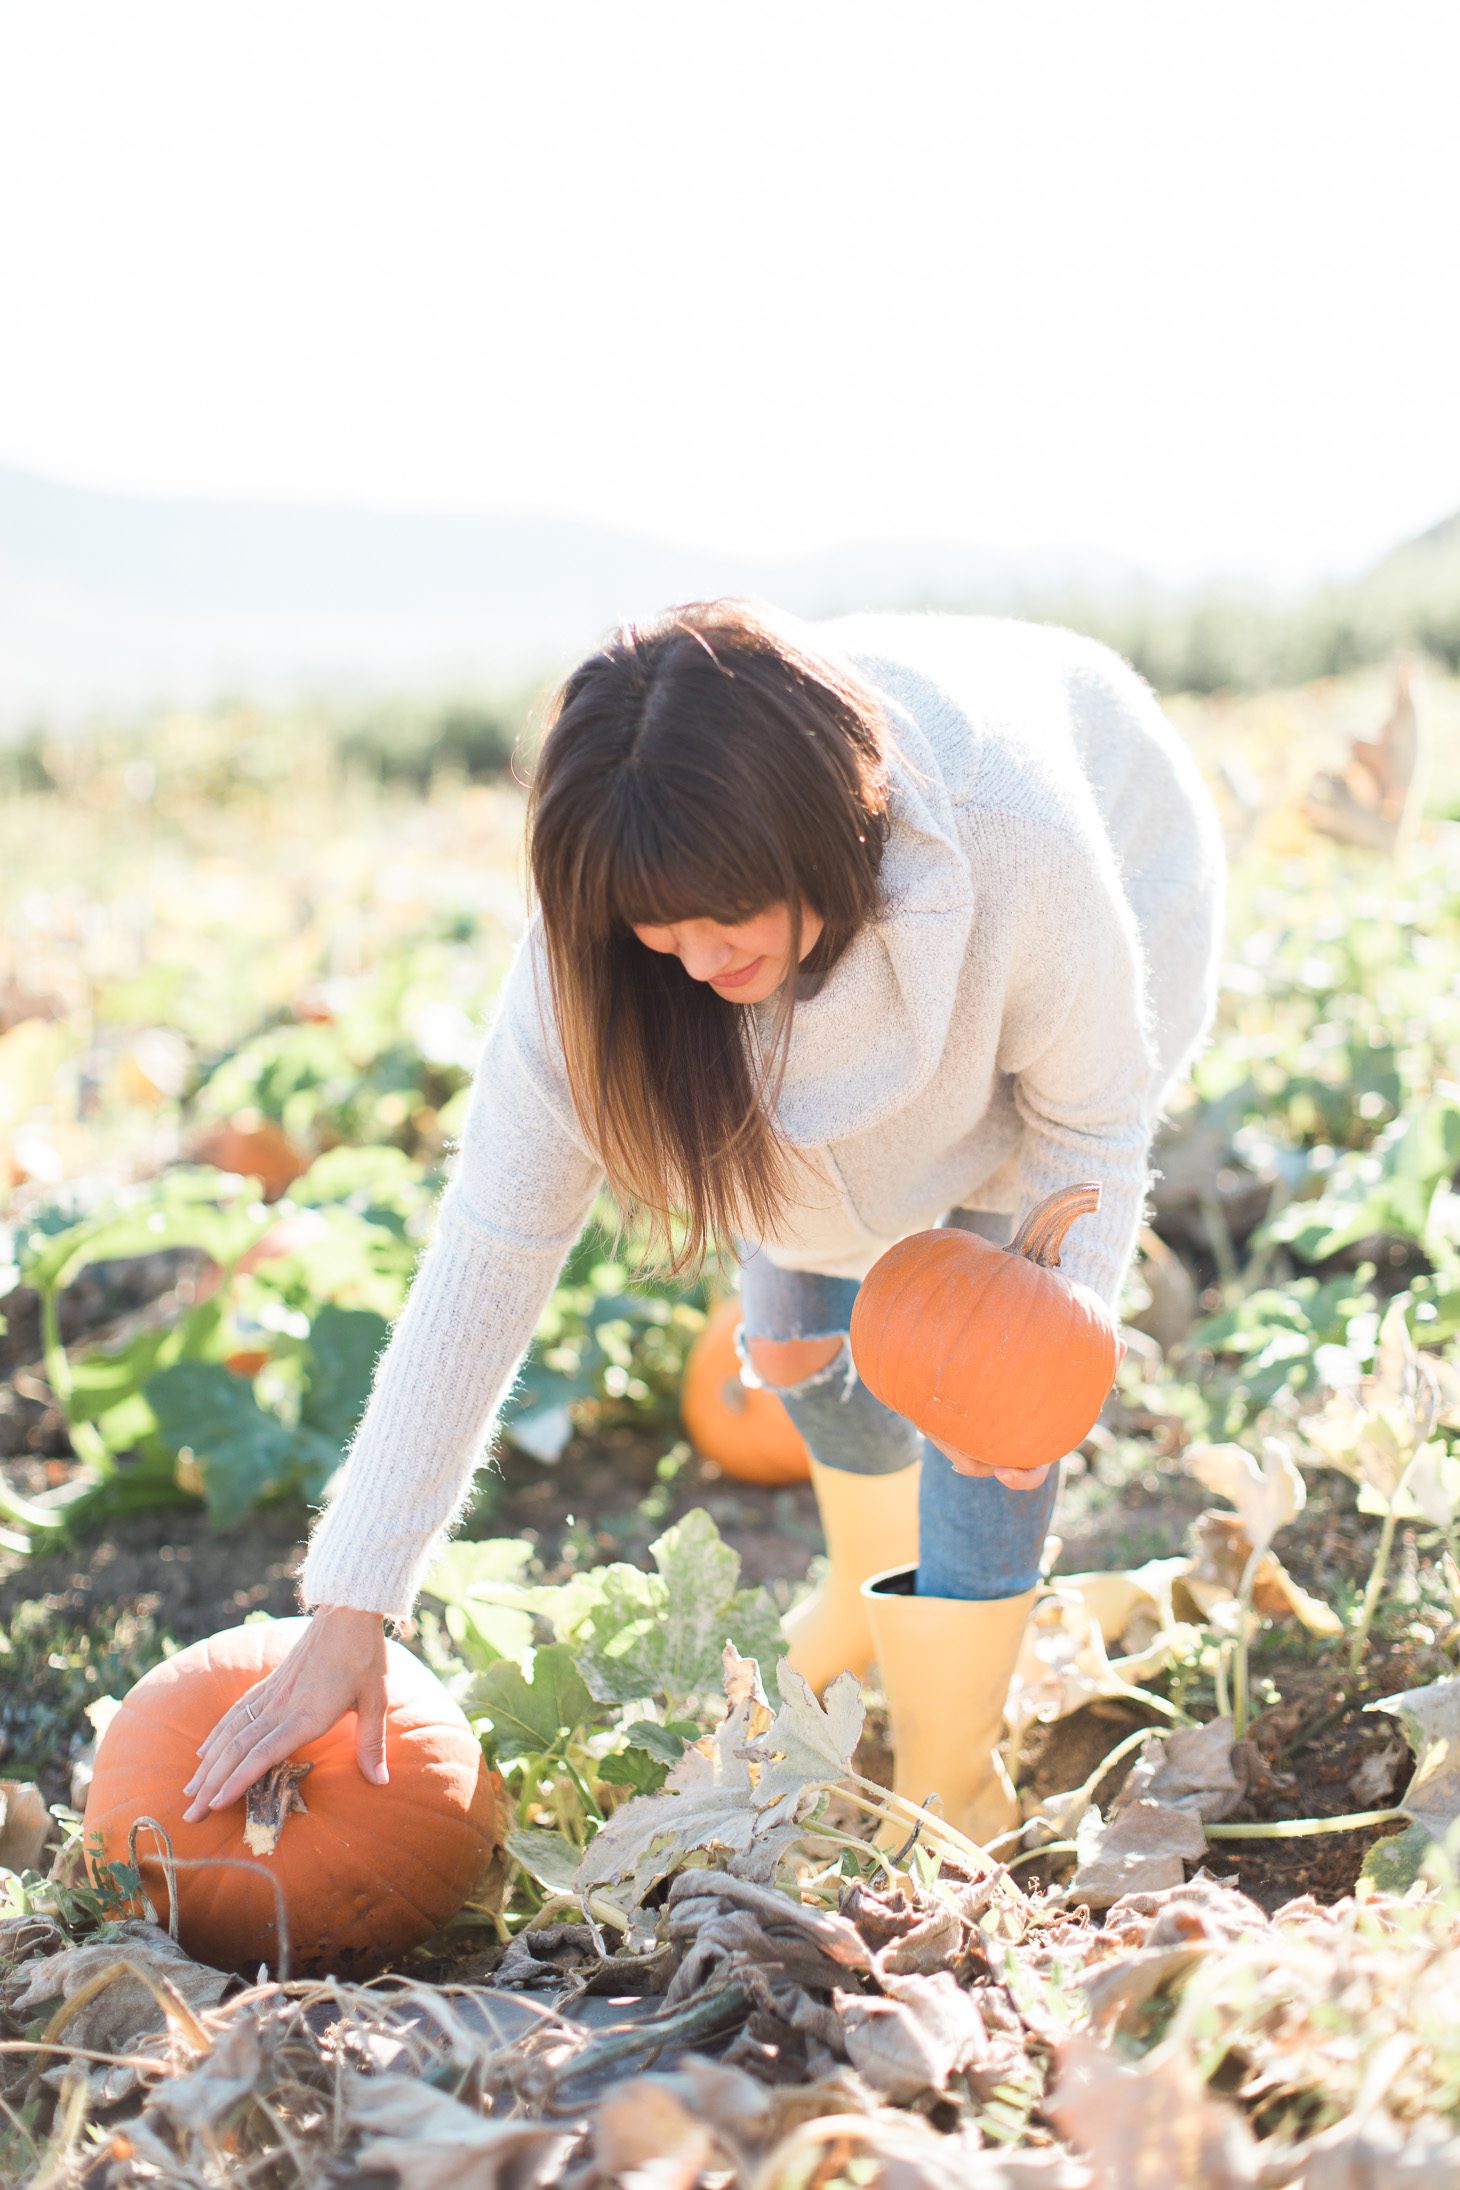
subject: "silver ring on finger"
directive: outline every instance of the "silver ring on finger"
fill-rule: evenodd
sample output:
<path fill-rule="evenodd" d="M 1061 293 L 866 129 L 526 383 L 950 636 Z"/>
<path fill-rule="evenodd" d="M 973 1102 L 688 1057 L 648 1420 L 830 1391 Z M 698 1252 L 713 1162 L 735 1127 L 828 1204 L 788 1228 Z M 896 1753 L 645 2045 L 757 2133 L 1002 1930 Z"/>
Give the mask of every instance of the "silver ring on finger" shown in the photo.
<path fill-rule="evenodd" d="M 245 1700 L 245 1709 L 248 1720 L 252 1723 L 257 1718 L 257 1710 Z"/>

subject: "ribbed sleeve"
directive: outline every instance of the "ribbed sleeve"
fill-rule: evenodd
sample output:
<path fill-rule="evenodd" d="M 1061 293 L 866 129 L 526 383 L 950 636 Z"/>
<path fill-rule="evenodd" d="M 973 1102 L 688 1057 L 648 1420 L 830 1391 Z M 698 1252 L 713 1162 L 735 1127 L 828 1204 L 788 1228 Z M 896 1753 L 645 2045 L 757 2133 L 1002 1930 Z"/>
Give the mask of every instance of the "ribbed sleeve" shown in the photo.
<path fill-rule="evenodd" d="M 1094 829 L 1079 837 L 1028 822 L 1014 828 L 1005 821 L 998 860 L 1003 880 L 1025 905 L 1000 1044 L 1000 1065 L 1014 1073 L 1014 1099 L 1024 1127 L 1019 1163 L 1021 1216 L 1046 1195 L 1075 1184 L 1094 1183 L 1102 1189 L 1099 1210 L 1076 1220 L 1061 1247 L 1060 1268 L 1115 1307 L 1136 1245 L 1149 1178 L 1149 1160 L 1163 1078 L 1151 1030 L 1139 933 L 1108 847 Z"/>
<path fill-rule="evenodd" d="M 316 1525 L 301 1578 L 301 1602 L 350 1605 L 406 1620 L 440 1536 L 458 1516 L 500 1407 L 601 1181 L 598 1168 L 568 1126 L 548 1054 L 538 1035 L 529 946 L 525 944 L 508 978 L 500 1011 L 479 1065 L 461 1148 L 440 1207 L 435 1231 L 377 1367 L 368 1404 L 327 1507 Z"/>

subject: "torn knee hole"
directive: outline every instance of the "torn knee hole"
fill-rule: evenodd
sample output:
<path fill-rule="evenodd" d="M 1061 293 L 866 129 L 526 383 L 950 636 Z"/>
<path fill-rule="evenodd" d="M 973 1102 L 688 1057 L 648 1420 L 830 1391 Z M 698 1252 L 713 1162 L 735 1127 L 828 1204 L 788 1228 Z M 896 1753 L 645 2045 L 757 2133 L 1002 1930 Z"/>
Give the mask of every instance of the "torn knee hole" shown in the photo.
<path fill-rule="evenodd" d="M 825 1377 L 838 1362 L 848 1345 L 847 1333 L 834 1333 L 814 1337 L 785 1340 L 747 1338 L 744 1343 L 745 1360 L 756 1379 L 766 1387 L 782 1392 L 790 1392 Z"/>

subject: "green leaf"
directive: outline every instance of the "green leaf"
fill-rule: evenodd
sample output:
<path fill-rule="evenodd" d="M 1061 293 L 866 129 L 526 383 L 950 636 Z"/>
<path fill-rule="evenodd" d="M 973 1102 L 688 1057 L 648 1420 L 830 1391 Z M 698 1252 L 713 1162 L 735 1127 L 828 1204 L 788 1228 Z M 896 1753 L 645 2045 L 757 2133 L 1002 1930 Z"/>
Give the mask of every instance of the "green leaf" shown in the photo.
<path fill-rule="evenodd" d="M 457 1540 L 440 1547 L 422 1586 L 445 1604 L 463 1603 L 473 1596 L 520 1583 L 535 1553 L 533 1545 L 525 1539 L 495 1538 L 476 1541 Z"/>
<path fill-rule="evenodd" d="M 637 1746 L 632 1746 L 608 1756 L 595 1766 L 596 1777 L 605 1784 L 626 1787 L 636 1794 L 655 1794 L 664 1786 L 670 1768 L 669 1764 L 656 1758 Z"/>
<path fill-rule="evenodd" d="M 121 1349 L 84 1354 L 71 1363 L 70 1419 L 90 1423 L 110 1453 L 117 1454 L 134 1447 L 156 1430 L 156 1416 L 144 1393 L 152 1375 L 183 1360 L 220 1360 L 227 1349 L 225 1302 L 220 1292 L 197 1304 L 169 1327 L 141 1332 Z"/>
<path fill-rule="evenodd" d="M 496 1753 L 504 1760 L 547 1754 L 566 1736 L 571 1736 L 596 1716 L 595 1700 L 578 1671 L 571 1648 L 558 1643 L 537 1651 L 529 1676 L 507 1660 L 489 1667 L 473 1681 L 466 1707 L 470 1716 L 485 1715 L 491 1720 Z"/>
<path fill-rule="evenodd" d="M 147 1381 L 144 1394 L 156 1417 L 159 1438 L 174 1455 L 190 1450 L 198 1466 L 211 1519 L 220 1527 L 233 1526 L 265 1498 L 289 1488 L 317 1496 L 340 1460 L 337 1445 L 305 1426 L 293 1428 L 260 1406 L 251 1384 L 214 1363 L 181 1362 L 158 1372 Z"/>
<path fill-rule="evenodd" d="M 109 1207 L 52 1235 L 31 1231 L 17 1253 L 23 1282 L 41 1291 L 72 1282 L 82 1269 L 96 1262 L 129 1259 L 179 1247 L 196 1247 L 223 1265 L 234 1261 L 267 1230 L 271 1218 L 243 1181 L 232 1181 L 208 1167 L 176 1167 L 143 1186 L 119 1195 Z"/>
<path fill-rule="evenodd" d="M 390 1324 L 374 1309 L 344 1308 L 327 1303 L 314 1318 L 310 1330 L 301 1420 L 342 1450 L 352 1437 L 368 1398 L 375 1367 L 389 1334 Z"/>
<path fill-rule="evenodd" d="M 740 1557 L 721 1538 L 709 1513 L 697 1508 L 650 1546 L 657 1573 L 617 1563 L 583 1576 L 581 1595 L 568 1631 L 590 1686 L 603 1701 L 621 1704 L 657 1697 L 674 1706 L 717 1691 L 721 1681 L 723 1646 L 732 1641 L 741 1654 L 774 1665 L 785 1647 L 777 1613 L 763 1589 L 737 1591 Z"/>
<path fill-rule="evenodd" d="M 505 1844 L 508 1852 L 537 1883 L 553 1895 L 576 1893 L 575 1880 L 582 1852 L 562 1833 L 550 1829 L 527 1827 L 507 1834 Z"/>
<path fill-rule="evenodd" d="M 1430 1215 L 1439 1189 L 1450 1182 L 1460 1165 L 1460 1103 L 1447 1096 L 1407 1108 L 1381 1133 L 1370 1150 L 1344 1152 L 1336 1162 L 1318 1199 L 1294 1204 L 1279 1214 L 1266 1229 L 1266 1237 L 1288 1244 L 1304 1261 L 1318 1261 L 1373 1234 L 1409 1238 L 1424 1248 L 1430 1245 Z"/>
<path fill-rule="evenodd" d="M 625 1738 L 633 1746 L 670 1765 L 678 1761 L 687 1743 L 700 1739 L 701 1729 L 697 1722 L 689 1720 L 672 1721 L 665 1724 L 641 1719 L 631 1722 L 625 1729 Z"/>
<path fill-rule="evenodd" d="M 1375 1842 L 1365 1855 L 1360 1874 L 1378 1890 L 1401 1897 L 1422 1874 L 1425 1863 L 1435 1845 L 1434 1838 L 1424 1825 L 1413 1821 L 1401 1831 Z"/>

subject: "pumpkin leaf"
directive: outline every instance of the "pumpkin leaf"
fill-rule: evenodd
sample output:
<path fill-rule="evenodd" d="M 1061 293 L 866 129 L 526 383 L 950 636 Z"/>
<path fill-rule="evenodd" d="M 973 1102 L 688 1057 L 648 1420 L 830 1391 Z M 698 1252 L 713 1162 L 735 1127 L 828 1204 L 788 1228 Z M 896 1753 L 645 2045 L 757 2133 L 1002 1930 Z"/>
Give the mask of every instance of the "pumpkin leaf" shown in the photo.
<path fill-rule="evenodd" d="M 582 1852 L 559 1831 L 536 1827 L 526 1827 L 507 1834 L 505 1844 L 508 1852 L 536 1882 L 555 1895 L 575 1892 L 575 1880 Z"/>
<path fill-rule="evenodd" d="M 1127 1894 L 1154 1892 L 1184 1883 L 1186 1862 L 1200 1861 L 1206 1850 L 1206 1836 L 1200 1818 L 1189 1810 L 1145 1799 L 1132 1801 L 1118 1814 L 1104 1820 L 1094 1803 L 1085 1811 L 1076 1828 L 1077 1869 L 1062 1892 L 1071 1905 L 1083 1903 L 1094 1909 L 1107 1907 Z"/>
<path fill-rule="evenodd" d="M 469 1667 L 481 1670 L 504 1658 L 520 1662 L 531 1645 L 533 1626 L 531 1608 L 522 1603 L 522 1578 L 533 1558 L 533 1546 L 523 1538 L 450 1542 L 439 1549 L 421 1586 L 444 1604 L 446 1629 Z"/>
<path fill-rule="evenodd" d="M 1331 1372 L 1346 1379 L 1331 1386 L 1323 1407 L 1303 1419 L 1302 1435 L 1323 1458 L 1372 1493 L 1381 1511 L 1388 1511 L 1408 1485 L 1406 1478 L 1433 1436 L 1440 1408 L 1440 1382 L 1432 1364 L 1415 1346 L 1408 1327 L 1404 1296 L 1397 1296 L 1385 1312 L 1379 1328 L 1373 1375 L 1354 1386 L 1339 1363 Z M 1442 1449 L 1426 1452 L 1427 1468 L 1421 1479 L 1430 1502 L 1442 1500 L 1449 1486 Z M 1448 1525 L 1453 1507 L 1440 1525 Z"/>
<path fill-rule="evenodd" d="M 414 2076 L 395 2074 L 366 2076 L 346 2070 L 343 2085 L 343 2113 L 348 2128 L 358 2139 L 353 2155 L 353 2170 L 360 2174 L 393 2173 L 413 2190 L 528 2190 L 528 2186 L 556 2179 L 577 2133 L 512 2119 L 487 2119 L 478 2111 Z"/>
<path fill-rule="evenodd" d="M 470 1717 L 485 1716 L 491 1721 L 494 1748 L 502 1760 L 545 1755 L 600 1714 L 599 1707 L 578 1670 L 571 1648 L 557 1643 L 536 1651 L 529 1674 L 505 1659 L 476 1675 L 463 1705 Z"/>
<path fill-rule="evenodd" d="M 710 1514 L 697 1508 L 650 1545 L 655 1574 L 618 1562 L 579 1578 L 559 1614 L 558 1632 L 571 1642 L 588 1685 L 602 1701 L 618 1705 L 661 1697 L 673 1710 L 695 1698 L 714 1694 L 720 1686 L 723 1649 L 729 1640 L 746 1656 L 771 1664 L 784 1647 L 778 1614 L 764 1589 L 739 1590 L 740 1556 L 722 1540 Z"/>
<path fill-rule="evenodd" d="M 372 1308 L 344 1308 L 329 1302 L 316 1313 L 310 1326 L 304 1388 L 300 1411 L 300 1420 L 342 1450 L 352 1437 L 368 1398 L 376 1365 L 391 1329 L 385 1317 Z"/>
<path fill-rule="evenodd" d="M 1265 1553 L 1275 1535 L 1305 1507 L 1306 1486 L 1287 1445 L 1276 1437 L 1263 1437 L 1261 1464 L 1241 1446 L 1234 1443 L 1193 1445 L 1185 1452 L 1183 1466 L 1205 1486 L 1234 1505 L 1251 1548 Z"/>
<path fill-rule="evenodd" d="M 755 1664 L 728 1645 L 724 1653 L 724 1688 L 729 1708 L 711 1734 L 684 1751 L 660 1793 L 634 1796 L 615 1811 L 590 1843 L 576 1879 L 579 1892 L 629 1879 L 637 1902 L 696 1851 L 723 1851 L 733 1867 L 753 1876 L 769 1876 L 781 1854 L 799 1838 L 799 1816 L 809 1789 L 819 1796 L 827 1757 L 841 1754 L 841 1739 L 812 1732 L 815 1717 L 826 1718 L 806 1684 L 778 1738 Z"/>
<path fill-rule="evenodd" d="M 166 1448 L 179 1457 L 190 1452 L 197 1467 L 211 1519 L 220 1527 L 232 1527 L 267 1496 L 289 1488 L 316 1497 L 340 1463 L 338 1444 L 308 1426 L 291 1427 L 260 1404 L 251 1384 L 218 1364 L 183 1361 L 149 1377 L 144 1394 L 156 1417 L 159 1437 Z"/>
<path fill-rule="evenodd" d="M 1367 1711 L 1381 1711 L 1395 1716 L 1416 1760 L 1412 1781 L 1395 1805 L 1425 1830 L 1433 1841 L 1445 1843 L 1460 1814 L 1460 1676 L 1452 1676 L 1413 1690 L 1400 1692 L 1364 1706 Z"/>
<path fill-rule="evenodd" d="M 596 1765 L 596 1776 L 602 1784 L 626 1787 L 636 1794 L 652 1794 L 662 1789 L 667 1779 L 670 1766 L 638 1747 L 629 1747 L 610 1754 Z"/>
<path fill-rule="evenodd" d="M 779 1671 L 781 1703 L 774 1720 L 753 1732 L 746 1754 L 761 1766 L 754 1795 L 757 1809 L 780 1802 L 797 1803 L 810 1782 L 840 1779 L 849 1772 L 865 1719 L 860 1680 L 852 1673 L 842 1673 L 828 1686 L 823 1704 L 803 1676 L 784 1660 Z"/>

